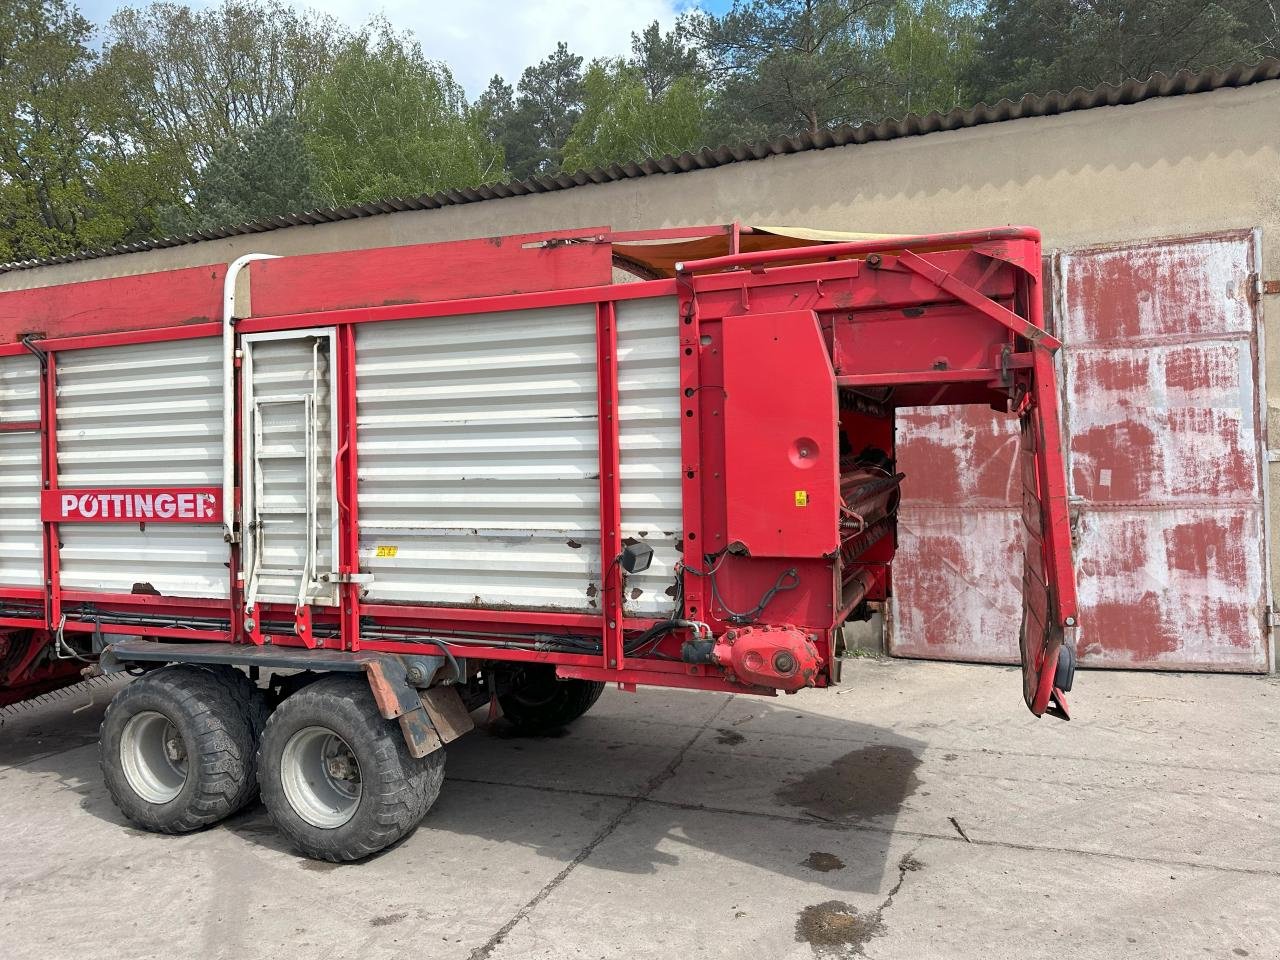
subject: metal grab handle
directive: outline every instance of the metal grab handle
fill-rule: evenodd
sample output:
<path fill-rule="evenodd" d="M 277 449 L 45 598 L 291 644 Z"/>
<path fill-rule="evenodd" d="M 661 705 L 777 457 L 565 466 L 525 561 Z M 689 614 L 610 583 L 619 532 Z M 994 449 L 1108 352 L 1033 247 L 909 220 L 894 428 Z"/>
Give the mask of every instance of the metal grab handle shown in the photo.
<path fill-rule="evenodd" d="M 343 495 L 343 486 L 338 480 L 340 462 L 347 452 L 349 447 L 348 441 L 345 438 L 334 457 L 333 469 L 334 473 L 334 484 L 335 496 L 339 509 L 343 512 L 349 513 L 349 509 Z"/>

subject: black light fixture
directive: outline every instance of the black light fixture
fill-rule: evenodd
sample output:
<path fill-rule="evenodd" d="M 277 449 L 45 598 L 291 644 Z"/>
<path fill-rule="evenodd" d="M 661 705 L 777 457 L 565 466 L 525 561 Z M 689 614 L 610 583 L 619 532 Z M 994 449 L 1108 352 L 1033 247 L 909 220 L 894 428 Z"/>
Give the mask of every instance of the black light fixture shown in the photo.
<path fill-rule="evenodd" d="M 627 545 L 619 555 L 618 560 L 623 570 L 629 574 L 642 573 L 650 567 L 653 556 L 653 548 L 646 543 L 639 541 Z"/>

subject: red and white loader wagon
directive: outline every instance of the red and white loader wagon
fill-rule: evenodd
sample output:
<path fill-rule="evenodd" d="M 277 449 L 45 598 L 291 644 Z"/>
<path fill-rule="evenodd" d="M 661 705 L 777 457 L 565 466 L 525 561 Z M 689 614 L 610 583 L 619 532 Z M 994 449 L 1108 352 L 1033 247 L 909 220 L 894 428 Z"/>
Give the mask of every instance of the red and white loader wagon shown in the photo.
<path fill-rule="evenodd" d="M 379 850 L 414 828 L 441 789 L 445 744 L 471 727 L 470 711 L 490 703 L 523 729 L 563 725 L 589 710 L 607 682 L 772 695 L 839 681 L 843 626 L 891 595 L 897 499 L 912 483 L 895 469 L 896 407 L 976 403 L 1021 420 L 1025 547 L 1022 663 L 1027 707 L 1064 716 L 1074 667 L 1075 597 L 1052 351 L 1060 345 L 1043 325 L 1039 234 L 1027 228 L 831 242 L 831 235 L 733 225 L 622 234 L 604 228 L 287 258 L 247 255 L 234 263 L 0 293 L 0 704 L 28 698 L 100 672 L 137 673 L 117 694 L 102 723 L 102 766 L 111 795 L 128 818 L 148 829 L 179 833 L 216 823 L 260 794 L 277 826 L 308 856 L 351 861 Z"/>

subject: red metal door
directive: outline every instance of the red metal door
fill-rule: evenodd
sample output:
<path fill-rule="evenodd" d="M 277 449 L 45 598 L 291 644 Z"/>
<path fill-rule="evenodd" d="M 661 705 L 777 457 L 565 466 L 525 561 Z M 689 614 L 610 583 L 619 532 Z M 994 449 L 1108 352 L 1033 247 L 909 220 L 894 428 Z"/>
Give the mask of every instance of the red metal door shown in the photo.
<path fill-rule="evenodd" d="M 1080 609 L 1079 652 L 1086 665 L 1163 669 L 1266 670 L 1266 575 L 1262 473 L 1263 425 L 1258 413 L 1256 316 L 1249 293 L 1254 268 L 1252 236 L 1236 234 L 1063 253 L 1057 257 L 1058 309 L 1069 480 L 1078 505 L 1076 562 Z M 1017 663 L 1022 567 L 1017 422 L 980 407 L 900 410 L 897 466 L 906 473 L 887 638 L 894 655 L 937 659 Z"/>

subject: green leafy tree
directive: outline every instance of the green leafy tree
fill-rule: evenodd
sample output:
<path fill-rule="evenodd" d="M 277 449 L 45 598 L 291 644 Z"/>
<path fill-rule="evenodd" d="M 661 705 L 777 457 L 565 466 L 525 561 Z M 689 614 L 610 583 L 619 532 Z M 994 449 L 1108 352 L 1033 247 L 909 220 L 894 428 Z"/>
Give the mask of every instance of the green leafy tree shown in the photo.
<path fill-rule="evenodd" d="M 315 164 L 315 184 L 326 203 L 339 205 L 475 185 L 499 177 L 503 168 L 502 150 L 487 137 L 481 116 L 470 108 L 461 88 L 444 65 L 427 60 L 417 43 L 381 21 L 348 42 L 326 75 L 313 83 L 303 115 L 305 142 Z"/>
<path fill-rule="evenodd" d="M 490 140 L 502 146 L 509 175 L 521 179 L 537 174 L 553 173 L 561 167 L 563 148 L 581 114 L 583 102 L 582 58 L 571 53 L 562 41 L 553 53 L 539 63 L 525 69 L 515 91 L 499 77 L 494 77 L 485 93 L 476 101 Z"/>
<path fill-rule="evenodd" d="M 152 176 L 146 160 L 112 142 L 110 122 L 119 112 L 111 86 L 103 81 L 91 44 L 93 27 L 64 0 L 16 0 L 7 4 L 0 22 L 0 229 L 0 260 L 57 255 L 119 242 L 150 233 L 154 193 L 149 186 Z"/>
<path fill-rule="evenodd" d="M 171 210 L 167 225 L 173 232 L 231 225 L 273 215 L 312 209 L 323 204 L 316 186 L 314 166 L 297 120 L 280 114 L 251 131 L 241 140 L 226 140 L 202 169 L 191 203 Z"/>
<path fill-rule="evenodd" d="M 664 32 L 657 21 L 653 21 L 640 34 L 632 33 L 630 65 L 640 72 L 649 99 L 657 100 L 675 83 L 686 78 L 694 78 L 705 85 L 706 74 L 697 49 L 690 43 L 687 31 L 681 27 Z"/>
<path fill-rule="evenodd" d="M 657 98 L 651 98 L 640 71 L 622 61 L 602 61 L 592 65 L 584 79 L 585 99 L 584 110 L 563 149 L 562 169 L 569 171 L 683 152 L 701 145 L 706 119 L 706 93 L 695 77 L 686 76 L 675 79 Z"/>
<path fill-rule="evenodd" d="M 683 26 L 700 45 L 717 80 L 717 132 L 720 139 L 740 139 L 745 136 L 772 136 L 806 130 L 812 134 L 829 125 L 867 120 L 881 111 L 888 85 L 883 66 L 876 28 L 894 0 L 734 0 L 732 8 L 720 16 L 696 10 L 682 20 Z"/>
<path fill-rule="evenodd" d="M 491 146 L 502 150 L 505 158 L 509 157 L 511 126 L 515 111 L 514 90 L 500 75 L 494 74 L 484 92 L 476 99 L 473 110 L 474 115 Z M 504 169 L 504 175 L 509 175 L 509 171 Z"/>
<path fill-rule="evenodd" d="M 981 23 L 977 55 L 968 74 L 972 98 L 993 102 L 1002 97 L 1017 98 L 1028 92 L 1064 91 L 1078 85 L 1091 86 L 1135 77 L 1144 79 L 1157 71 L 1167 72 L 1252 59 L 1275 48 L 1274 19 L 1270 4 L 1249 0 L 1225 0 L 1207 3 L 1202 0 L 989 0 Z"/>
<path fill-rule="evenodd" d="M 889 84 L 883 109 L 884 115 L 923 114 L 933 110 L 945 111 L 963 102 L 966 94 L 965 78 L 976 52 L 980 3 L 949 0 L 897 0 L 887 14 L 881 52 Z"/>
<path fill-rule="evenodd" d="M 179 193 L 189 200 L 201 180 L 201 172 L 219 151 L 279 116 L 300 116 L 312 84 L 327 73 L 349 34 L 335 19 L 296 9 L 279 0 L 227 0 L 206 10 L 167 1 L 118 10 L 110 19 L 104 53 L 105 66 L 127 104 L 117 131 L 139 150 L 166 155 Z"/>
<path fill-rule="evenodd" d="M 640 34 L 632 34 L 632 58 L 595 61 L 588 70 L 583 83 L 583 110 L 563 148 L 562 168 L 568 171 L 682 152 L 700 146 L 705 142 L 709 104 L 707 85 L 696 51 L 686 44 L 677 30 L 664 34 L 655 22 Z"/>

